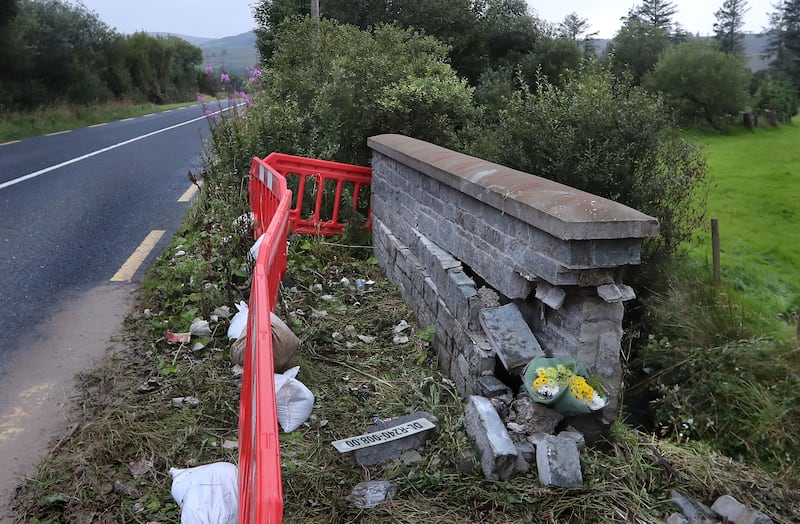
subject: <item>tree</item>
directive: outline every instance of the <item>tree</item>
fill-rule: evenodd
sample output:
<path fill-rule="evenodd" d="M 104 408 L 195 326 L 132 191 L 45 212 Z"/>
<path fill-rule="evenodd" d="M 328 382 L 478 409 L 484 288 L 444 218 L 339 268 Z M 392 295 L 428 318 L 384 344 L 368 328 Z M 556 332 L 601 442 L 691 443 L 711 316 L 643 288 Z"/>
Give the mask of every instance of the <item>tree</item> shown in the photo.
<path fill-rule="evenodd" d="M 582 42 L 583 53 L 588 56 L 593 56 L 595 48 L 594 40 L 598 33 L 597 31 L 589 33 L 590 24 L 587 19 L 578 17 L 578 14 L 573 12 L 565 17 L 565 19 L 559 24 L 558 29 L 559 36 L 566 39 L 577 40 L 583 35 Z"/>
<path fill-rule="evenodd" d="M 630 73 L 631 81 L 638 86 L 645 74 L 653 68 L 661 54 L 670 46 L 670 39 L 667 30 L 650 24 L 637 17 L 628 17 L 621 28 L 609 44 L 606 50 L 613 70 L 618 76 Z"/>
<path fill-rule="evenodd" d="M 787 76 L 800 93 L 800 0 L 783 0 L 770 15 L 769 39 L 765 57 L 771 58 L 770 69 L 776 72 L 781 72 Z"/>
<path fill-rule="evenodd" d="M 677 8 L 674 3 L 664 0 L 643 0 L 641 5 L 633 10 L 633 15 L 652 27 L 663 30 L 669 33 L 673 26 L 672 17 L 677 13 Z"/>
<path fill-rule="evenodd" d="M 577 13 L 573 12 L 565 17 L 563 21 L 558 24 L 558 32 L 561 37 L 573 40 L 578 40 L 579 36 L 587 32 L 590 26 L 587 19 L 579 17 Z"/>
<path fill-rule="evenodd" d="M 721 8 L 715 12 L 716 23 L 714 24 L 715 38 L 719 49 L 724 52 L 739 57 L 744 58 L 746 53 L 744 37 L 742 30 L 744 23 L 744 15 L 749 9 L 747 0 L 726 0 Z"/>
<path fill-rule="evenodd" d="M 711 43 L 694 39 L 667 50 L 659 60 L 654 69 L 645 79 L 644 84 L 650 91 L 663 93 L 669 104 L 676 109 L 684 121 L 690 121 L 698 117 L 702 118 L 718 129 L 721 116 L 735 114 L 745 106 L 749 100 L 748 88 L 750 75 L 742 61 L 732 55 L 721 52 Z"/>

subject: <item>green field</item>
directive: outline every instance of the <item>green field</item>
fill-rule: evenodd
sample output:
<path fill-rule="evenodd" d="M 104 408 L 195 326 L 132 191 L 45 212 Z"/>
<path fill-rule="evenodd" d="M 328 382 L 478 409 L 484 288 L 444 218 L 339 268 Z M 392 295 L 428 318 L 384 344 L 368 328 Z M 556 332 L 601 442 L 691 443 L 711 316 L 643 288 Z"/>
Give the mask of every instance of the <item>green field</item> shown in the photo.
<path fill-rule="evenodd" d="M 789 322 L 800 307 L 800 127 L 795 124 L 772 129 L 759 129 L 754 133 L 743 131 L 721 136 L 695 132 L 687 133 L 687 138 L 704 146 L 707 156 L 711 185 L 708 204 L 708 218 L 718 218 L 721 243 L 721 277 L 724 285 L 740 293 L 743 300 L 768 317 L 779 316 Z M 701 236 L 702 244 L 694 253 L 695 258 L 711 263 L 710 219 L 708 228 Z"/>

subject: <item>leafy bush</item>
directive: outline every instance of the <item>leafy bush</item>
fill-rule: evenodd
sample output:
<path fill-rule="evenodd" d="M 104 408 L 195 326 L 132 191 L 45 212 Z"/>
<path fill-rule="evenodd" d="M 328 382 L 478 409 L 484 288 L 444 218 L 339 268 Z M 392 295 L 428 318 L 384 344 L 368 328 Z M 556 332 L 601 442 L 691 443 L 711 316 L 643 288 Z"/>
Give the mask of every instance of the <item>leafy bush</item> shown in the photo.
<path fill-rule="evenodd" d="M 668 102 L 676 111 L 683 121 L 692 122 L 697 118 L 703 119 L 718 129 L 720 118 L 726 115 L 735 114 L 746 107 L 749 100 L 747 90 L 750 77 L 750 73 L 738 57 L 720 51 L 713 43 L 697 40 L 691 40 L 666 50 L 660 58 L 652 71 L 646 75 L 643 83 L 649 90 L 663 93 Z"/>
<path fill-rule="evenodd" d="M 784 121 L 790 121 L 791 117 L 798 113 L 798 98 L 794 87 L 791 82 L 787 77 L 780 75 L 773 75 L 763 80 L 756 91 L 754 104 L 756 109 L 763 111 L 770 110 L 780 115 Z"/>
<path fill-rule="evenodd" d="M 368 163 L 370 157 L 366 142 L 368 135 L 396 132 L 410 134 L 420 139 L 451 147 L 457 143 L 457 131 L 467 123 L 474 113 L 470 88 L 458 78 L 447 62 L 447 48 L 436 40 L 390 26 L 380 26 L 369 32 L 331 21 L 316 22 L 306 19 L 293 19 L 281 25 L 275 36 L 276 48 L 270 63 L 263 92 L 254 107 L 258 153 L 262 155 L 275 151 L 363 165 Z"/>
<path fill-rule="evenodd" d="M 647 245 L 645 256 L 652 260 L 654 256 L 673 254 L 682 242 L 687 241 L 702 222 L 705 205 L 705 162 L 699 149 L 678 136 L 661 101 L 641 88 L 616 83 L 609 71 L 587 67 L 580 75 L 567 80 L 560 90 L 541 77 L 536 94 L 525 88 L 512 96 L 506 108 L 492 117 L 496 120 L 482 124 L 483 132 L 471 147 L 472 154 L 617 201 L 658 218 L 661 236 Z"/>
<path fill-rule="evenodd" d="M 268 69 L 264 71 L 248 107 L 218 115 L 212 131 L 213 147 L 224 170 L 240 179 L 246 175 L 253 156 L 263 157 L 273 151 L 362 165 L 369 164 L 370 153 L 365 142 L 369 136 L 385 133 L 403 133 L 447 147 L 456 147 L 460 131 L 477 114 L 472 102 L 472 89 L 456 76 L 446 59 L 446 47 L 434 39 L 390 26 L 381 26 L 370 32 L 328 20 L 320 22 L 296 18 L 285 21 L 274 33 L 275 49 Z"/>

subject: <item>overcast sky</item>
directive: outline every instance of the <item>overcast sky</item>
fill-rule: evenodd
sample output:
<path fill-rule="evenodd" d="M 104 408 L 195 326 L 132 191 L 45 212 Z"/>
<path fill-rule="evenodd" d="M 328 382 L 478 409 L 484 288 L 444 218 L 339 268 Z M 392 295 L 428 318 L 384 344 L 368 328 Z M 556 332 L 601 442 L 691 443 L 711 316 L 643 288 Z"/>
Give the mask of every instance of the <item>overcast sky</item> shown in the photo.
<path fill-rule="evenodd" d="M 82 0 L 85 6 L 99 15 L 100 19 L 119 32 L 128 34 L 140 30 L 151 32 L 166 32 L 193 36 L 216 38 L 235 35 L 251 30 L 255 24 L 252 17 L 252 5 L 258 4 L 258 0 Z M 590 31 L 599 31 L 599 38 L 611 38 L 620 26 L 620 17 L 624 16 L 632 6 L 640 4 L 640 0 L 528 0 L 528 4 L 540 18 L 557 23 L 573 11 L 590 22 Z M 673 0 L 678 9 L 675 20 L 691 33 L 709 34 L 713 33 L 714 12 L 720 8 L 725 0 Z M 771 0 L 748 0 L 750 9 L 745 16 L 745 31 L 759 32 L 767 26 L 767 13 L 773 11 Z"/>

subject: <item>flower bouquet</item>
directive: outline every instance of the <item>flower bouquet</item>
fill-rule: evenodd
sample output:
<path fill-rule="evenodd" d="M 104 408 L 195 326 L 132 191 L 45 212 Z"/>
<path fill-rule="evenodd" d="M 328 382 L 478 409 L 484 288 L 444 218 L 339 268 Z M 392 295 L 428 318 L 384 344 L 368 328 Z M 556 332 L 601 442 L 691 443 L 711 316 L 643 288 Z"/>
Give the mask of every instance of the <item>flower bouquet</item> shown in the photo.
<path fill-rule="evenodd" d="M 525 390 L 534 401 L 548 406 L 565 415 L 569 416 L 589 413 L 603 408 L 607 402 L 607 398 L 599 383 L 588 377 L 584 368 L 571 359 L 559 358 L 538 358 L 531 361 L 526 368 L 523 379 Z"/>

